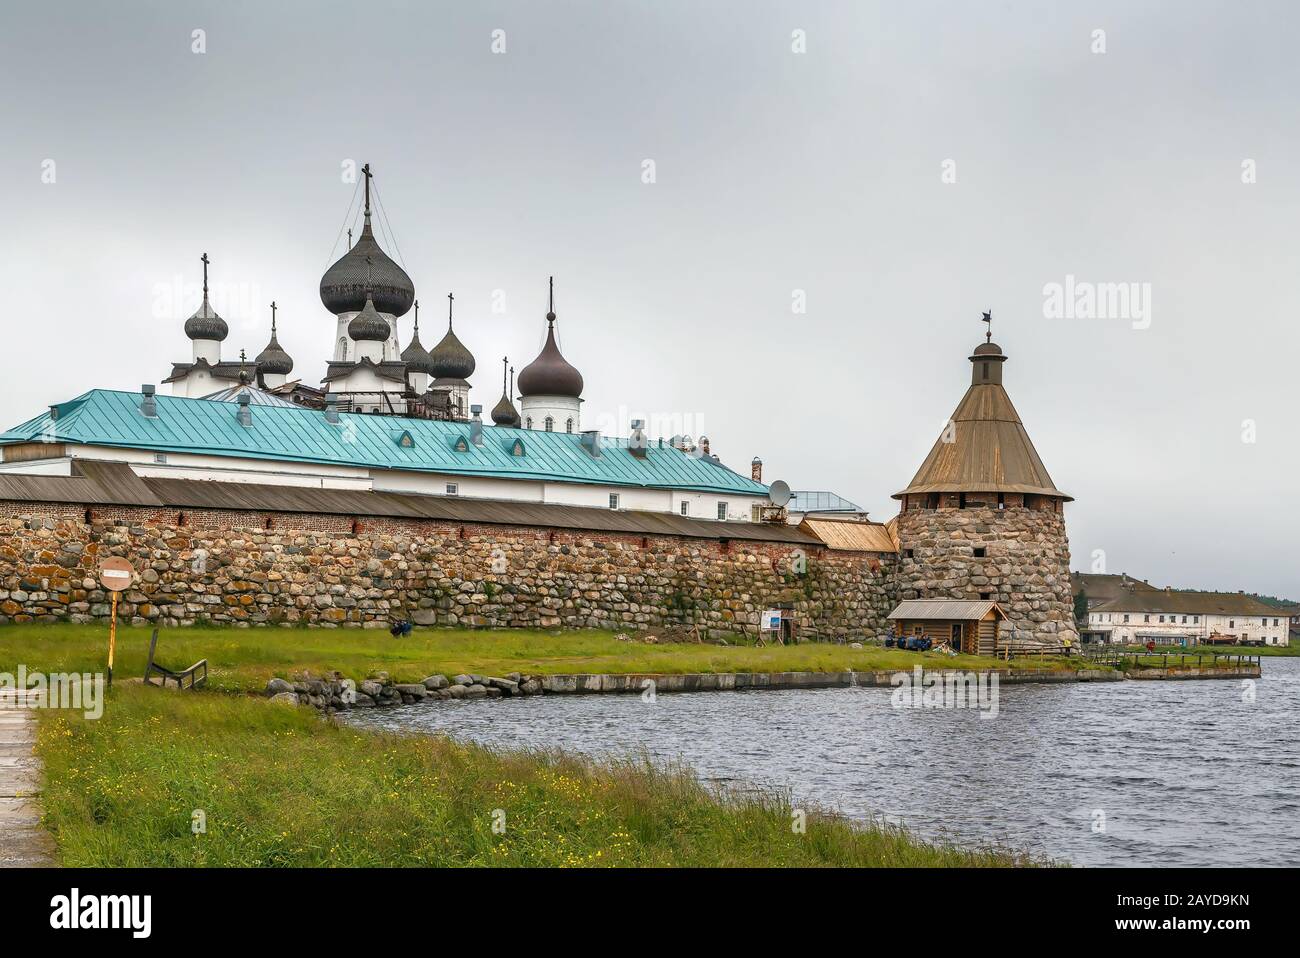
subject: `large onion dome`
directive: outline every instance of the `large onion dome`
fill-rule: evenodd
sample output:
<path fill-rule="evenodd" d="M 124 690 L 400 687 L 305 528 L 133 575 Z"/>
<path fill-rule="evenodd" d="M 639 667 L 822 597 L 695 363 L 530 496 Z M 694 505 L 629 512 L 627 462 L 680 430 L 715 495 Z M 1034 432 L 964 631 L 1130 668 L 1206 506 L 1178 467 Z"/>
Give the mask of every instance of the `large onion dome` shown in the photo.
<path fill-rule="evenodd" d="M 422 345 L 419 338 L 418 317 L 418 300 L 414 302 L 415 318 L 413 336 L 411 342 L 401 354 L 401 359 L 406 364 L 408 373 L 423 373 L 433 376 L 435 372 L 432 358 L 429 353 Z"/>
<path fill-rule="evenodd" d="M 416 293 L 407 273 L 381 249 L 371 229 L 370 175 L 368 163 L 363 170 L 365 177 L 365 205 L 363 231 L 355 244 L 326 271 L 320 282 L 320 296 L 325 307 L 335 315 L 363 309 L 365 302 L 368 275 L 376 310 L 402 317 L 411 307 Z"/>
<path fill-rule="evenodd" d="M 378 313 L 371 294 L 367 292 L 360 312 L 348 323 L 348 336 L 355 341 L 373 341 L 384 342 L 389 338 L 391 331 L 387 322 Z"/>
<path fill-rule="evenodd" d="M 264 374 L 274 374 L 287 375 L 293 370 L 293 362 L 291 358 L 282 348 L 278 342 L 275 313 L 276 308 L 274 302 L 270 305 L 272 309 L 272 325 L 270 341 L 264 350 L 256 357 L 255 361 L 260 372 Z"/>
<path fill-rule="evenodd" d="M 452 326 L 452 307 L 455 297 L 449 293 L 448 329 L 442 340 L 429 352 L 433 368 L 433 375 L 439 379 L 466 380 L 472 375 L 476 367 L 476 361 L 470 352 L 455 335 Z"/>
<path fill-rule="evenodd" d="M 184 322 L 184 333 L 192 340 L 207 340 L 221 342 L 227 338 L 229 330 L 226 322 L 215 312 L 209 301 L 207 267 L 210 261 L 205 252 L 200 259 L 203 264 L 203 297 L 199 309 Z"/>
<path fill-rule="evenodd" d="M 538 357 L 518 374 L 518 386 L 520 395 L 525 397 L 544 395 L 580 398 L 584 383 L 580 372 L 566 361 L 560 352 L 554 336 L 555 314 L 553 308 L 547 314 L 548 328 L 546 341 Z"/>

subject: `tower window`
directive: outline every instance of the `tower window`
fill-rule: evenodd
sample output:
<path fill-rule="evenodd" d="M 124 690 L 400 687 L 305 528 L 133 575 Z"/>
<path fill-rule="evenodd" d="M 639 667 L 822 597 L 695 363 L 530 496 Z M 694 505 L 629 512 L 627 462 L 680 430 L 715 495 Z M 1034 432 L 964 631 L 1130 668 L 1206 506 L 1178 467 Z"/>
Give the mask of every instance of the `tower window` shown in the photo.
<path fill-rule="evenodd" d="M 974 558 L 984 558 L 986 555 L 986 547 L 975 547 L 974 550 Z"/>
<path fill-rule="evenodd" d="M 982 362 L 982 378 L 986 381 L 989 377 L 989 362 Z"/>
<path fill-rule="evenodd" d="M 998 493 L 997 506 L 999 510 L 1005 509 L 1005 493 Z"/>
<path fill-rule="evenodd" d="M 533 428 L 533 421 L 531 417 L 528 417 L 525 421 L 525 428 L 532 430 Z"/>
<path fill-rule="evenodd" d="M 572 434 L 573 430 L 574 422 L 571 417 L 566 420 L 566 433 Z"/>
<path fill-rule="evenodd" d="M 544 422 L 544 430 L 547 432 L 552 432 L 554 428 L 554 419 L 550 416 L 546 416 Z"/>

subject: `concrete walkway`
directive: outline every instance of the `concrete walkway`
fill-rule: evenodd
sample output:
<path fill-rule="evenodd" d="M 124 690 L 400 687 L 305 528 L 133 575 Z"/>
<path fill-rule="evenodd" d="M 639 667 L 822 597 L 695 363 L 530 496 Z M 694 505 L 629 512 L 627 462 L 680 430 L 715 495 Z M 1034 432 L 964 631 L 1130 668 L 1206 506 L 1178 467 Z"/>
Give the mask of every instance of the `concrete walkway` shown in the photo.
<path fill-rule="evenodd" d="M 33 753 L 36 731 L 36 718 L 32 711 L 21 706 L 22 700 L 9 690 L 5 690 L 0 701 L 0 867 L 47 867 L 55 864 L 55 852 L 53 840 L 40 824 L 39 796 L 41 783 L 41 763 Z"/>

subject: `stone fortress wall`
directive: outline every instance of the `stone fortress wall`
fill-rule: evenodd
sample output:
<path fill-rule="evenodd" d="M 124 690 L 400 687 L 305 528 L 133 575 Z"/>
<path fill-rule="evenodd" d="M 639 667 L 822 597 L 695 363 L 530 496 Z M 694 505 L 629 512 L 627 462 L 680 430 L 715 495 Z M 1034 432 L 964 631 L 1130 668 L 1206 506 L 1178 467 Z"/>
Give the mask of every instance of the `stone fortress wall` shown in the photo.
<path fill-rule="evenodd" d="M 379 628 L 407 618 L 423 626 L 644 629 L 695 626 L 708 638 L 755 633 L 761 611 L 788 602 L 799 615 L 803 638 L 853 640 L 885 634 L 896 599 L 897 556 L 735 539 L 722 540 L 402 519 L 355 520 L 348 516 L 117 507 L 86 507 L 52 503 L 0 502 L 0 622 L 108 620 L 109 597 L 96 580 L 98 564 L 110 554 L 130 559 L 140 576 L 119 604 L 119 620 L 137 624 L 296 625 Z"/>

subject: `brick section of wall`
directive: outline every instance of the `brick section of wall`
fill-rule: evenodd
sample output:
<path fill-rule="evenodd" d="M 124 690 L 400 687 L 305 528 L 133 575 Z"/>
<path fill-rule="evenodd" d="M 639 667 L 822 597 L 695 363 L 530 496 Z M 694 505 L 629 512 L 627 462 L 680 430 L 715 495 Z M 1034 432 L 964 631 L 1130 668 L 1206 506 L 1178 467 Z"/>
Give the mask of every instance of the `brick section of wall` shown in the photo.
<path fill-rule="evenodd" d="M 1066 638 L 1077 642 L 1069 573 L 1069 549 L 1063 513 L 1029 508 L 980 508 L 906 509 L 899 518 L 900 563 L 897 582 L 901 599 L 979 599 L 983 593 L 998 602 L 1010 619 L 1009 634 L 1013 639 L 1054 644 Z M 977 547 L 986 550 L 983 558 L 975 557 Z"/>
<path fill-rule="evenodd" d="M 803 557 L 789 545 L 389 519 L 353 519 L 349 517 L 113 507 L 88 507 L 0 502 L 0 622 L 107 620 L 109 596 L 99 587 L 95 573 L 103 556 L 116 555 L 131 559 L 140 576 L 118 605 L 121 620 L 172 626 L 198 623 L 383 627 L 405 617 L 425 626 L 642 628 L 696 626 L 712 637 L 756 632 L 760 611 L 788 601 L 799 615 L 805 638 L 856 638 L 884 633 L 895 600 L 895 557 L 813 548 Z"/>

